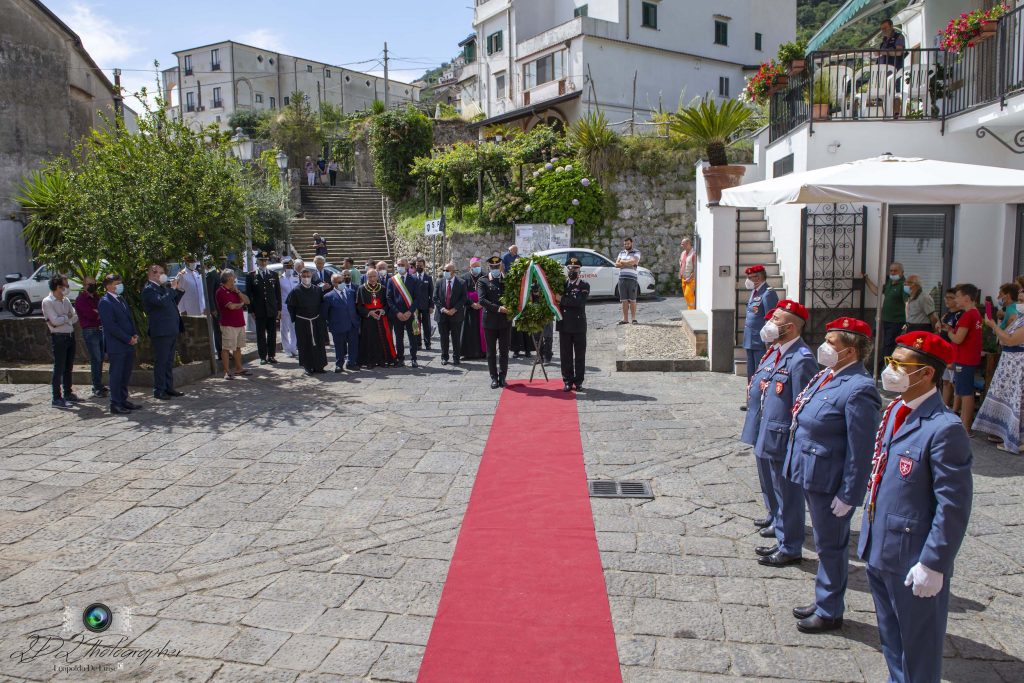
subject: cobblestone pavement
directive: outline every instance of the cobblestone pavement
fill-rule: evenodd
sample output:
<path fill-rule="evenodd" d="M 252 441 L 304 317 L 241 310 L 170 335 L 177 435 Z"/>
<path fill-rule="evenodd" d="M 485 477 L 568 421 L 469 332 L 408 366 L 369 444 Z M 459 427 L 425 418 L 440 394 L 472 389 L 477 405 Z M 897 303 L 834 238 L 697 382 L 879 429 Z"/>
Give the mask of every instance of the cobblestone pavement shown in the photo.
<path fill-rule="evenodd" d="M 69 414 L 49 408 L 48 386 L 0 387 L 0 678 L 7 680 L 296 681 L 415 680 L 497 400 L 480 360 L 461 370 L 440 366 L 436 349 L 422 369 L 302 379 L 292 365 L 258 369 L 254 378 L 229 383 L 213 379 L 188 387 L 188 396 L 167 404 L 144 398 L 145 411 L 126 417 L 107 415 L 94 400 Z M 758 566 L 751 550 L 758 540 L 749 520 L 760 514 L 753 457 L 737 440 L 743 380 L 718 374 L 614 373 L 617 306 L 612 302 L 592 304 L 588 382 L 578 401 L 588 476 L 652 480 L 656 498 L 646 502 L 592 500 L 625 681 L 792 680 L 881 681 L 885 676 L 863 567 L 854 563 L 846 625 L 839 635 L 800 635 L 788 610 L 811 599 L 815 564 L 810 542 L 802 566 L 774 570 Z M 949 681 L 1024 681 L 1023 461 L 975 441 L 975 509 L 954 580 L 946 666 Z M 30 659 L 30 632 L 60 633 L 66 610 L 77 632 L 79 610 L 100 600 L 116 613 L 107 643 L 124 629 L 125 606 L 131 607 L 129 641 L 133 647 L 180 650 L 178 655 L 136 660 L 80 648 L 64 660 L 52 651 Z M 677 300 L 641 303 L 641 320 L 676 318 Z M 54 667 L 76 664 L 123 668 L 61 674 Z M 530 366 L 519 360 L 512 374 L 527 377 Z"/>

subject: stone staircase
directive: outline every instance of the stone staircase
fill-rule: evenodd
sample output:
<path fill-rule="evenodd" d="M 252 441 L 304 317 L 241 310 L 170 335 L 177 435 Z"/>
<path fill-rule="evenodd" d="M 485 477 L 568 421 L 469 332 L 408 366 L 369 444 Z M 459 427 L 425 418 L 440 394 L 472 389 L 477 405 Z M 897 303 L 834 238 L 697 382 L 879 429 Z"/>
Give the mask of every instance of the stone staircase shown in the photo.
<path fill-rule="evenodd" d="M 765 266 L 769 286 L 775 290 L 781 300 L 787 297 L 773 242 L 763 210 L 741 209 L 737 211 L 737 244 L 736 319 L 734 358 L 734 373 L 739 376 L 746 376 L 746 353 L 742 347 L 744 323 L 747 303 L 750 293 L 744 286 L 746 268 L 752 265 L 761 264 Z"/>
<path fill-rule="evenodd" d="M 340 267 L 343 258 L 352 256 L 357 266 L 362 266 L 369 259 L 391 261 L 391 253 L 386 231 L 381 191 L 372 187 L 357 187 L 353 184 L 343 184 L 335 187 L 323 186 L 301 186 L 301 200 L 304 217 L 292 220 L 291 237 L 293 248 L 309 263 L 314 255 L 312 235 L 316 232 L 328 240 L 328 261 Z"/>

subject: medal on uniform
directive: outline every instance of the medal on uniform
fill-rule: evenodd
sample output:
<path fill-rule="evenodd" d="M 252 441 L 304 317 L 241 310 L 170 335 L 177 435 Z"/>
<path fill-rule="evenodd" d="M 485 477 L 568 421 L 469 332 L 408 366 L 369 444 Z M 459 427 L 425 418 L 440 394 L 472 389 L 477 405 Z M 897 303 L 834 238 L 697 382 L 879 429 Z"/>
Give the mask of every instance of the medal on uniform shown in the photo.
<path fill-rule="evenodd" d="M 768 384 L 767 380 L 762 379 L 759 383 L 759 388 L 761 393 L 763 394 Z"/>
<path fill-rule="evenodd" d="M 901 457 L 899 464 L 899 470 L 901 475 L 905 478 L 911 473 L 913 465 L 913 459 L 906 457 Z"/>
<path fill-rule="evenodd" d="M 751 312 L 756 314 L 759 310 L 759 307 L 755 305 L 755 306 L 752 307 Z"/>
<path fill-rule="evenodd" d="M 775 390 L 777 395 L 781 395 L 784 390 L 784 383 L 780 381 L 776 381 Z"/>

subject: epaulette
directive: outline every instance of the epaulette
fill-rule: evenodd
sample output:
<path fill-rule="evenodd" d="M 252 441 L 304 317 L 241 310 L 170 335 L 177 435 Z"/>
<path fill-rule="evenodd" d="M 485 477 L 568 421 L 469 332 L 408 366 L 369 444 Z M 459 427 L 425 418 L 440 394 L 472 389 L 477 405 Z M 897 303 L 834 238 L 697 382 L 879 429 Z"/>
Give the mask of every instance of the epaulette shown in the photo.
<path fill-rule="evenodd" d="M 805 347 L 801 347 L 800 349 L 801 353 L 805 356 L 813 356 L 811 350 Z"/>

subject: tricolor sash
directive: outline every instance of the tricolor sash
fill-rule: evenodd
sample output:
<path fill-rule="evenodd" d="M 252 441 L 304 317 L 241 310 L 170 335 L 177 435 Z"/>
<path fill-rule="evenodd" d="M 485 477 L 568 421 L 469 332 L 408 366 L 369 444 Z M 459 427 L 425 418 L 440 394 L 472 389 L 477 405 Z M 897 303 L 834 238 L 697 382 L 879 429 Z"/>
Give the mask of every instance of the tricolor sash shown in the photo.
<path fill-rule="evenodd" d="M 403 301 L 404 301 L 408 309 L 412 310 L 413 304 L 413 299 L 409 291 L 406 286 L 402 277 L 397 274 L 391 277 L 391 279 Z"/>

